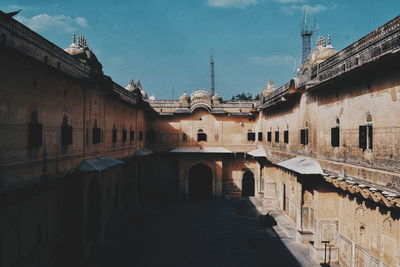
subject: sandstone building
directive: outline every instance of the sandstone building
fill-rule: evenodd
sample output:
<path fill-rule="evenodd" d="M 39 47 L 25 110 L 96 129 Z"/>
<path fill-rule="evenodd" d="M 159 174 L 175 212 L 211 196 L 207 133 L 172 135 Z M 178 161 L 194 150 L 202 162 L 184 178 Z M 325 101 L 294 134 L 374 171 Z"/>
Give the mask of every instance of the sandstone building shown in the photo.
<path fill-rule="evenodd" d="M 68 260 L 86 258 L 96 244 L 101 243 L 108 220 L 119 211 L 136 209 L 142 201 L 158 199 L 204 199 L 218 197 L 255 197 L 263 200 L 266 207 L 281 209 L 291 219 L 297 230 L 297 240 L 309 245 L 311 256 L 318 262 L 324 261 L 324 245 L 328 246 L 330 262 L 337 262 L 342 266 L 400 266 L 400 75 L 400 17 L 397 17 L 339 52 L 321 38 L 301 67 L 298 75 L 279 88 L 268 82 L 259 101 L 225 101 L 218 95 L 202 90 L 185 93 L 177 100 L 157 100 L 154 96 L 148 97 L 140 82 L 129 81 L 125 89 L 103 73 L 102 66 L 83 37 L 75 38 L 69 47 L 63 50 L 13 19 L 0 21 L 0 176 L 0 266 L 72 266 Z"/>

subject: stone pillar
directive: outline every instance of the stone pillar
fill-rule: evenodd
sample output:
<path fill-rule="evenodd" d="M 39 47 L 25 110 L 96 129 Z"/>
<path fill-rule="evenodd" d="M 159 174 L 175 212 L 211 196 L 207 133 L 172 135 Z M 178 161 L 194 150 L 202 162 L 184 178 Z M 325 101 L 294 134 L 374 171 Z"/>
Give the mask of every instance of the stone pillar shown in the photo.
<path fill-rule="evenodd" d="M 215 162 L 215 166 L 214 183 L 214 196 L 222 196 L 222 192 L 223 174 L 223 161 L 221 160 L 216 160 Z"/>

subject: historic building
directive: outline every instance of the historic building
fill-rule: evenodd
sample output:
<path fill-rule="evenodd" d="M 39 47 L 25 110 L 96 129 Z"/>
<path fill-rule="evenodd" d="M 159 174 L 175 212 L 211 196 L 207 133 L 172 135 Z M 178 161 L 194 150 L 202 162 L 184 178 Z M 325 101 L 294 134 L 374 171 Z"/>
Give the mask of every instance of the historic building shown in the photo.
<path fill-rule="evenodd" d="M 13 19 L 4 19 L 0 18 L 0 195 L 0 266 L 70 266 L 88 256 L 95 245 L 101 242 L 109 220 L 120 210 L 135 210 L 142 201 L 172 199 L 208 199 L 216 197 L 254 197 L 263 200 L 266 207 L 283 211 L 296 227 L 298 241 L 309 245 L 311 257 L 323 263 L 326 244 L 328 251 L 328 260 L 344 266 L 400 266 L 400 75 L 400 17 L 396 18 L 339 52 L 333 49 L 330 39 L 319 38 L 316 47 L 306 58 L 297 76 L 277 89 L 270 80 L 263 90 L 259 101 L 225 101 L 218 95 L 201 90 L 185 93 L 177 100 L 158 100 L 153 96 L 148 97 L 140 82 L 131 80 L 124 89 L 103 73 L 102 67 L 84 37 L 74 37 L 71 45 L 63 50 Z"/>

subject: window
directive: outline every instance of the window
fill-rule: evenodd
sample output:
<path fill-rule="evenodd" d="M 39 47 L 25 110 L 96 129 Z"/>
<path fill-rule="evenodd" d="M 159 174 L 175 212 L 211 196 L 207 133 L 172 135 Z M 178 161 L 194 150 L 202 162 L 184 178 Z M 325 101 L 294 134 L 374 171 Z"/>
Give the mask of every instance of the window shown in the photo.
<path fill-rule="evenodd" d="M 127 131 L 128 130 L 124 129 L 122 131 L 122 141 L 125 142 L 127 141 Z"/>
<path fill-rule="evenodd" d="M 134 132 L 131 128 L 129 136 L 130 141 L 131 143 L 134 139 Z"/>
<path fill-rule="evenodd" d="M 36 111 L 33 111 L 31 114 L 31 121 L 29 122 L 28 131 L 28 145 L 31 147 L 38 147 L 42 146 L 42 132 L 43 132 L 42 128 L 42 124 L 38 123 L 38 115 Z"/>
<path fill-rule="evenodd" d="M 255 133 L 254 133 L 250 130 L 248 130 L 247 136 L 247 140 L 250 141 L 255 141 Z"/>
<path fill-rule="evenodd" d="M 338 126 L 331 128 L 331 146 L 334 147 L 339 147 L 340 143 L 340 127 Z"/>
<path fill-rule="evenodd" d="M 207 141 L 207 136 L 202 129 L 199 129 L 197 135 L 197 141 Z"/>
<path fill-rule="evenodd" d="M 72 144 L 73 142 L 73 130 L 72 126 L 68 125 L 68 120 L 66 116 L 64 116 L 61 128 L 61 140 L 62 146 L 67 146 Z"/>
<path fill-rule="evenodd" d="M 359 148 L 362 148 L 363 150 L 367 149 L 367 148 L 372 150 L 373 144 L 373 129 L 372 125 L 361 125 L 363 126 L 359 126 Z"/>
<path fill-rule="evenodd" d="M 300 132 L 300 143 L 303 145 L 308 145 L 308 128 L 304 128 L 306 129 L 301 129 Z"/>
<path fill-rule="evenodd" d="M 258 132 L 258 141 L 263 141 L 263 133 L 262 132 Z"/>
<path fill-rule="evenodd" d="M 184 133 L 182 135 L 182 141 L 187 141 L 187 135 L 188 134 Z"/>
<path fill-rule="evenodd" d="M 94 122 L 92 130 L 92 142 L 93 144 L 97 144 L 101 142 L 101 127 L 100 129 L 97 125 L 97 119 L 95 119 Z"/>
<path fill-rule="evenodd" d="M 279 131 L 275 131 L 275 142 L 279 142 Z"/>
<path fill-rule="evenodd" d="M 285 130 L 284 133 L 284 143 L 288 144 L 289 142 L 289 130 Z"/>
<path fill-rule="evenodd" d="M 363 150 L 367 149 L 371 149 L 372 151 L 373 145 L 373 131 L 372 120 L 372 116 L 370 112 L 368 112 L 366 117 L 366 121 L 364 125 L 360 126 L 359 127 L 359 148 L 362 148 Z"/>
<path fill-rule="evenodd" d="M 143 139 L 143 132 L 141 131 L 139 131 L 139 141 L 142 141 Z"/>
<path fill-rule="evenodd" d="M 272 132 L 270 131 L 268 132 L 267 133 L 267 141 L 270 142 L 272 141 Z"/>
<path fill-rule="evenodd" d="M 113 143 L 117 142 L 117 129 L 115 128 L 113 128 L 112 133 L 112 141 Z"/>

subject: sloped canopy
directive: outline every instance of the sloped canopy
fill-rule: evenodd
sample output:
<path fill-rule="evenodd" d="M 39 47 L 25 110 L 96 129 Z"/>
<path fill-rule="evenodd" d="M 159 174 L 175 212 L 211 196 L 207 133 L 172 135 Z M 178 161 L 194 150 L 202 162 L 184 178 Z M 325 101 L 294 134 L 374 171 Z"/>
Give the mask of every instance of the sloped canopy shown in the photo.
<path fill-rule="evenodd" d="M 291 170 L 300 174 L 310 175 L 313 174 L 323 174 L 323 171 L 320 165 L 316 160 L 309 158 L 299 156 L 279 163 L 277 165 L 287 169 Z"/>
<path fill-rule="evenodd" d="M 100 172 L 124 163 L 123 161 L 113 158 L 106 156 L 102 156 L 100 157 L 83 160 L 78 169 L 81 171 L 85 172 L 89 172 L 93 171 Z"/>
<path fill-rule="evenodd" d="M 264 147 L 260 147 L 256 149 L 249 152 L 247 152 L 247 154 L 257 158 L 258 157 L 263 157 L 267 158 L 268 156 L 266 150 L 265 151 Z"/>
<path fill-rule="evenodd" d="M 179 147 L 174 149 L 173 149 L 169 152 L 174 153 L 231 153 L 233 152 L 222 147 Z"/>
<path fill-rule="evenodd" d="M 154 153 L 152 150 L 145 148 L 139 148 L 135 153 L 136 156 L 146 156 L 150 155 Z"/>

